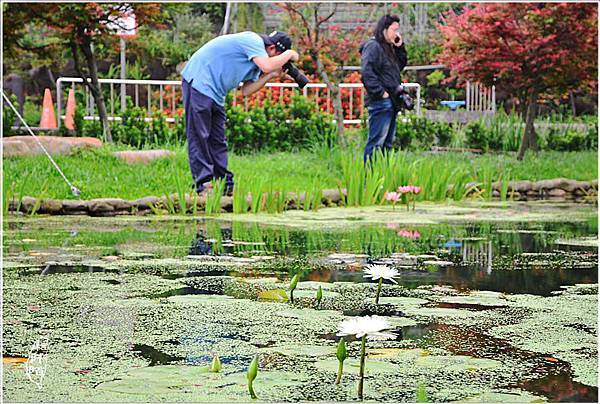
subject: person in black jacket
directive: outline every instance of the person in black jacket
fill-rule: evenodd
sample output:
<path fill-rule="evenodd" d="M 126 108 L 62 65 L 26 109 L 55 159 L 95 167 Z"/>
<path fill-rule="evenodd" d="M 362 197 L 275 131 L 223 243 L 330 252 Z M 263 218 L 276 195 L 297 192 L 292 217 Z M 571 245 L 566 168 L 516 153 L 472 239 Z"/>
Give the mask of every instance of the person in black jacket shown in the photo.
<path fill-rule="evenodd" d="M 370 39 L 360 47 L 362 71 L 361 79 L 365 87 L 367 93 L 365 97 L 369 115 L 368 121 L 369 127 L 369 133 L 367 143 L 364 152 L 364 163 L 371 157 L 376 148 L 383 151 L 391 149 L 396 131 L 396 117 L 398 110 L 392 101 L 392 97 L 401 82 L 401 72 L 407 64 L 407 53 L 401 36 L 399 32 L 399 16 L 384 15 L 378 22 L 374 32 L 374 37 Z"/>

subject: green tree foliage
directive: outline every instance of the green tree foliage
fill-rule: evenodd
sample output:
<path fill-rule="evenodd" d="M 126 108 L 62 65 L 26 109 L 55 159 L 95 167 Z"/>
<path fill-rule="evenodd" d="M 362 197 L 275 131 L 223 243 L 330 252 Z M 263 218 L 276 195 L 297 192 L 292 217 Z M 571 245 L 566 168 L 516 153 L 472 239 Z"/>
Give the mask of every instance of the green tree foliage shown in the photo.
<path fill-rule="evenodd" d="M 98 51 L 115 45 L 115 29 L 119 17 L 129 13 L 135 13 L 137 26 L 158 24 L 166 17 L 159 3 L 150 3 L 10 3 L 3 10 L 3 21 L 10 21 L 10 25 L 4 27 L 4 49 L 11 55 L 17 54 L 20 50 L 33 50 L 27 47 L 27 34 L 39 30 L 47 30 L 36 50 L 47 54 L 69 52 L 74 61 L 75 69 L 93 95 L 100 115 L 104 136 L 108 141 L 112 141 L 106 108 L 98 80 Z M 24 20 L 29 24 L 23 24 Z"/>

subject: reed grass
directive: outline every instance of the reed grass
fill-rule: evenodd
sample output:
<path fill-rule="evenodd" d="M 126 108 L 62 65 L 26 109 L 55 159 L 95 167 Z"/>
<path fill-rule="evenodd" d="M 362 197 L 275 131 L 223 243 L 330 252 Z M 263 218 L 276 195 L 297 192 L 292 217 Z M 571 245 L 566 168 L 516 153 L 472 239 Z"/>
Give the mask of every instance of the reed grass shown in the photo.
<path fill-rule="evenodd" d="M 420 186 L 423 190 L 417 197 L 418 201 L 442 201 L 448 198 L 458 201 L 465 197 L 465 184 L 472 182 L 482 183 L 482 199 L 491 198 L 491 182 L 512 180 L 537 180 L 562 177 L 580 180 L 597 179 L 597 151 L 528 153 L 523 161 L 517 161 L 514 154 L 505 153 L 478 155 L 454 153 L 436 154 L 396 151 L 383 154 L 376 153 L 365 168 L 362 156 L 362 144 L 352 144 L 344 146 L 315 146 L 312 152 L 235 155 L 231 155 L 231 168 L 236 174 L 236 186 L 234 190 L 234 209 L 235 213 L 268 211 L 280 212 L 285 205 L 285 198 L 289 192 L 308 193 L 309 209 L 318 209 L 316 189 L 340 188 L 346 190 L 342 202 L 347 206 L 359 206 L 382 203 L 385 192 L 395 190 L 398 186 L 410 184 Z M 128 165 L 110 154 L 116 147 L 108 146 L 97 150 L 81 151 L 72 156 L 56 156 L 56 161 L 75 185 L 82 190 L 81 199 L 104 198 L 121 198 L 131 200 L 151 195 L 164 195 L 166 211 L 170 214 L 188 212 L 185 195 L 193 190 L 186 152 L 183 147 L 174 149 L 176 155 L 174 159 L 157 160 L 145 166 Z M 30 157 L 8 158 L 3 159 L 3 212 L 7 212 L 7 205 L 12 198 L 19 203 L 23 197 L 39 195 L 46 185 L 45 198 L 73 199 L 69 188 L 44 155 Z M 501 189 L 501 198 L 510 199 L 511 192 L 507 189 Z M 244 202 L 249 192 L 253 198 L 249 206 Z"/>
<path fill-rule="evenodd" d="M 221 202 L 222 198 L 225 188 L 226 182 L 224 178 L 219 179 L 210 181 L 212 185 L 212 189 L 208 192 L 205 205 L 205 213 L 208 215 L 220 214 L 221 210 Z"/>

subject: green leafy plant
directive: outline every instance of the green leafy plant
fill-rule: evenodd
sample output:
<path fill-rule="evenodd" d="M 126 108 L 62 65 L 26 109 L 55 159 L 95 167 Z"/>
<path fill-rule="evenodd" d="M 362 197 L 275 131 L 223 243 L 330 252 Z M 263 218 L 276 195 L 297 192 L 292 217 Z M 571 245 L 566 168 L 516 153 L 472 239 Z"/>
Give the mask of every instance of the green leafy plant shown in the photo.
<path fill-rule="evenodd" d="M 236 181 L 234 185 L 233 194 L 233 213 L 239 214 L 248 212 L 249 206 L 247 200 L 247 196 L 248 192 L 245 186 L 244 178 L 238 174 Z"/>
<path fill-rule="evenodd" d="M 293 293 L 295 289 L 297 286 L 299 279 L 299 275 L 297 274 L 295 274 L 292 278 L 290 282 L 289 290 L 290 292 L 290 301 L 293 305 L 294 302 Z"/>
<path fill-rule="evenodd" d="M 316 307 L 319 308 L 320 306 L 323 295 L 323 293 L 321 285 L 319 285 L 319 286 L 316 293 Z"/>
<path fill-rule="evenodd" d="M 425 403 L 429 401 L 425 385 L 426 384 L 420 383 L 417 387 L 415 395 L 415 401 L 418 403 Z"/>
<path fill-rule="evenodd" d="M 287 105 L 276 103 L 266 99 L 261 106 L 250 107 L 246 112 L 242 106 L 228 106 L 228 116 L 227 133 L 228 143 L 232 149 L 239 153 L 262 150 L 277 151 L 284 151 L 309 148 L 316 143 L 323 143 L 331 145 L 337 143 L 337 132 L 332 121 L 332 116 L 321 112 L 313 112 L 314 105 L 302 96 L 293 96 Z"/>
<path fill-rule="evenodd" d="M 247 373 L 247 377 L 249 393 L 252 399 L 257 399 L 257 397 L 254 391 L 253 386 L 253 382 L 256 378 L 258 371 L 258 355 L 259 354 L 255 355 L 252 361 L 249 366 Z"/>
<path fill-rule="evenodd" d="M 489 137 L 488 132 L 484 124 L 478 121 L 473 121 L 466 126 L 465 131 L 466 136 L 467 146 L 474 149 L 479 149 L 483 151 L 487 151 L 489 146 Z"/>
<path fill-rule="evenodd" d="M 2 115 L 3 132 L 4 136 L 9 135 L 12 131 L 12 127 L 14 124 L 16 119 L 16 115 L 12 108 L 3 100 Z M 11 103 L 16 107 L 17 103 L 17 97 L 12 93 L 9 97 Z"/>
<path fill-rule="evenodd" d="M 337 378 L 336 376 L 335 384 L 340 384 L 343 372 L 343 365 L 345 360 L 348 357 L 345 339 L 341 337 L 338 343 L 336 352 L 336 356 L 339 362 L 338 367 Z"/>
<path fill-rule="evenodd" d="M 172 181 L 175 185 L 177 194 L 179 207 L 179 212 L 182 214 L 186 214 L 187 210 L 187 203 L 186 199 L 185 186 L 183 182 L 174 168 L 173 167 Z"/>
<path fill-rule="evenodd" d="M 253 213 L 257 213 L 263 209 L 264 209 L 266 195 L 263 195 L 263 179 L 256 179 L 250 183 L 249 187 L 251 196 L 251 200 L 250 211 Z"/>
<path fill-rule="evenodd" d="M 221 201 L 225 187 L 225 178 L 215 179 L 211 181 L 212 186 L 212 190 L 208 193 L 205 206 L 205 212 L 207 215 L 216 214 L 220 213 L 221 209 Z"/>

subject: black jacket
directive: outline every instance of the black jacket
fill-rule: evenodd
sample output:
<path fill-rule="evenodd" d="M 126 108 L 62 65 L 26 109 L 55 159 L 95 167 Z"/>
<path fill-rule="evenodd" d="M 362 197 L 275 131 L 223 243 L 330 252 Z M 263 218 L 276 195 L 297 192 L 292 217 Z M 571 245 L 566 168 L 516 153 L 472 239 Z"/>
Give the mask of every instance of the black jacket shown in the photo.
<path fill-rule="evenodd" d="M 373 38 L 362 44 L 359 50 L 362 58 L 361 65 L 361 70 L 362 74 L 361 79 L 366 89 L 367 93 L 366 102 L 382 99 L 385 90 L 391 97 L 398 85 L 401 84 L 401 72 L 407 64 L 407 54 L 404 43 L 399 47 L 393 46 L 397 63 L 394 63 L 389 54 L 385 52 L 383 48 L 379 42 Z"/>

